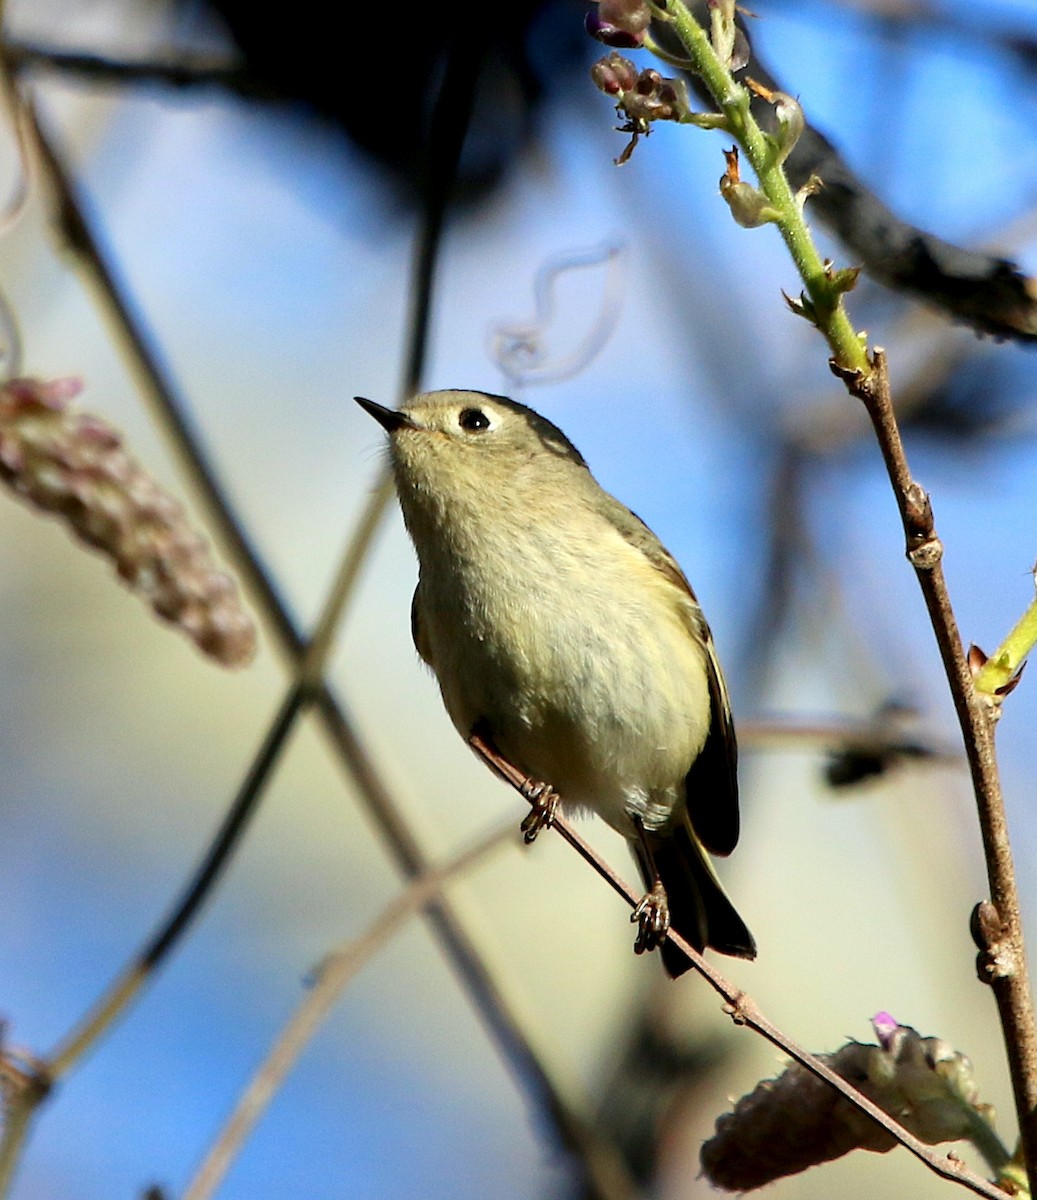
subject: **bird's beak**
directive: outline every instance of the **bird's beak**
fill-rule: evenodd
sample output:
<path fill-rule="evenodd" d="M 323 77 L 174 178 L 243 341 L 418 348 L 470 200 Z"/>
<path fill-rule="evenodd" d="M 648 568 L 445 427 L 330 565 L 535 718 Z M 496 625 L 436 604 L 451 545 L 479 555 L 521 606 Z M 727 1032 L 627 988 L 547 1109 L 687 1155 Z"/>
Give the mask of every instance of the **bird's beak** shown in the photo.
<path fill-rule="evenodd" d="M 355 396 L 355 401 L 370 415 L 381 424 L 384 429 L 390 434 L 404 428 L 415 429 L 417 425 L 410 416 L 405 413 L 385 407 L 366 398 Z"/>

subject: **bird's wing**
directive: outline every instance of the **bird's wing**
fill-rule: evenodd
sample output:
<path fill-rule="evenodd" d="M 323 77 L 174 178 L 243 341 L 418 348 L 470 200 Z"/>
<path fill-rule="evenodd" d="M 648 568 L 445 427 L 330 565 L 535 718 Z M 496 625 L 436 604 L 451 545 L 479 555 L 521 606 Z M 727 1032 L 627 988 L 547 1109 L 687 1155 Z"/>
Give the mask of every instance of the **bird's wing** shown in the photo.
<path fill-rule="evenodd" d="M 735 848 L 739 835 L 737 764 L 737 747 L 729 696 L 710 631 L 691 587 L 676 561 L 645 523 L 617 500 L 608 495 L 607 516 L 627 541 L 642 551 L 656 569 L 687 595 L 691 602 L 684 610 L 690 633 L 704 650 L 711 707 L 710 730 L 702 750 L 692 765 L 686 778 L 687 809 L 694 833 L 705 847 L 714 854 L 727 855 Z"/>
<path fill-rule="evenodd" d="M 421 658 L 427 665 L 432 666 L 431 650 L 428 643 L 421 620 L 419 595 L 420 589 L 420 581 L 412 597 L 411 610 L 411 629 L 413 642 Z"/>
<path fill-rule="evenodd" d="M 711 722 L 705 745 L 686 776 L 687 807 L 693 830 L 704 846 L 714 854 L 727 855 L 736 847 L 740 831 L 737 772 L 737 745 L 727 688 L 717 658 L 711 635 L 703 619 L 708 679 L 711 702 Z"/>

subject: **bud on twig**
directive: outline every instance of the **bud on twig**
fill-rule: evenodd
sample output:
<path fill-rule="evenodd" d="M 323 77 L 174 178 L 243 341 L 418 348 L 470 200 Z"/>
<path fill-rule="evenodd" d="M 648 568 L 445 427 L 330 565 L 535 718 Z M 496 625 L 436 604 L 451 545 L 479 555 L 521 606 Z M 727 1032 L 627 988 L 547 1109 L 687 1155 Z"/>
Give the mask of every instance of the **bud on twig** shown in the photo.
<path fill-rule="evenodd" d="M 191 527 L 182 506 L 166 493 L 124 448 L 118 433 L 101 419 L 89 413 L 69 411 L 68 401 L 80 391 L 80 381 L 17 379 L 0 385 L 0 478 L 13 492 L 39 510 L 58 516 L 76 537 L 111 559 L 122 581 L 147 601 L 158 616 L 181 629 L 206 654 L 226 666 L 244 666 L 255 652 L 256 626 L 242 606 L 233 580 L 215 567 L 205 542 Z"/>
<path fill-rule="evenodd" d="M 632 135 L 630 143 L 616 161 L 618 166 L 628 160 L 640 137 L 649 133 L 651 122 L 661 120 L 692 124 L 704 129 L 728 128 L 727 118 L 720 112 L 694 112 L 691 107 L 687 86 L 683 78 L 662 76 L 658 71 L 650 68 L 638 71 L 634 63 L 614 52 L 592 65 L 590 74 L 595 86 L 615 100 L 617 113 L 629 119 L 618 129 Z"/>
<path fill-rule="evenodd" d="M 715 1134 L 701 1149 L 703 1172 L 715 1186 L 731 1191 L 748 1191 L 861 1148 L 884 1154 L 896 1145 L 893 1135 L 799 1064 L 791 1064 L 779 1077 L 761 1082 L 752 1093 L 739 1099 L 733 1111 L 718 1117 Z M 851 1042 L 822 1060 L 926 1144 L 969 1139 L 1000 1168 L 1009 1157 L 991 1129 L 992 1109 L 979 1103 L 970 1061 L 941 1039 L 924 1037 L 881 1012 L 873 1021 L 879 1045 Z"/>
<path fill-rule="evenodd" d="M 718 114 L 696 114 L 692 112 L 686 84 L 682 79 L 665 77 L 651 67 L 638 72 L 632 62 L 614 52 L 591 66 L 591 78 L 597 87 L 615 100 L 617 112 L 629 118 L 619 130 L 631 134 L 631 141 L 616 161 L 618 166 L 628 160 L 640 137 L 648 134 L 651 122 L 659 120 L 708 124 L 711 128 L 724 123 L 724 118 Z"/>
<path fill-rule="evenodd" d="M 730 151 L 725 151 L 726 169 L 719 182 L 721 196 L 726 201 L 737 224 L 747 228 L 754 228 L 778 220 L 779 214 L 761 190 L 741 179 L 737 146 L 733 146 Z"/>
<path fill-rule="evenodd" d="M 772 146 L 777 163 L 783 163 L 794 148 L 805 128 L 805 117 L 801 106 L 797 100 L 788 94 L 770 89 L 753 79 L 747 78 L 745 83 L 753 93 L 774 106 L 776 123 L 776 129 L 774 133 L 767 135 Z"/>
<path fill-rule="evenodd" d="M 631 49 L 641 46 L 652 19 L 651 11 L 645 0 L 600 0 L 597 11 L 589 13 L 585 19 L 585 27 L 592 36 L 607 45 L 622 49 Z"/>
<path fill-rule="evenodd" d="M 713 49 L 725 67 L 732 72 L 738 71 L 747 64 L 751 55 L 749 44 L 742 30 L 738 27 L 735 19 L 737 7 L 735 0 L 706 0 L 710 13 L 710 33 Z"/>

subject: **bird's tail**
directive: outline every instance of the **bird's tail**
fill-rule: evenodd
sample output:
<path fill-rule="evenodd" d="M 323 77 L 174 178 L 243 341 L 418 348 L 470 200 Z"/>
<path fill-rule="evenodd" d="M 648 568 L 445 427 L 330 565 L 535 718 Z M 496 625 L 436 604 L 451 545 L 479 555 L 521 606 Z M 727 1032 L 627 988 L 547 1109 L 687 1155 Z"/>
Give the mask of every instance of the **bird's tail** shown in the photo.
<path fill-rule="evenodd" d="M 750 959 L 756 957 L 756 946 L 753 937 L 724 891 L 705 852 L 686 822 L 665 835 L 650 838 L 655 867 L 668 897 L 671 927 L 700 952 L 709 946 L 720 953 Z M 666 940 L 661 949 L 664 966 L 674 979 L 691 967 L 691 960 L 671 942 Z M 653 885 L 651 867 L 644 854 L 639 852 L 638 859 L 647 888 Z"/>

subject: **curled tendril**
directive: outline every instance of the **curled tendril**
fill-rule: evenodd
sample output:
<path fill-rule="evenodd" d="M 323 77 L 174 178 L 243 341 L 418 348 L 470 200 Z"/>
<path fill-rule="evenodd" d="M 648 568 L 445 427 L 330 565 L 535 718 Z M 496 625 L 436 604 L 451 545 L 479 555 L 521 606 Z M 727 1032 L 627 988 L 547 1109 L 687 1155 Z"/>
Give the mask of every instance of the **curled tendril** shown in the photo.
<path fill-rule="evenodd" d="M 550 383 L 574 377 L 587 367 L 607 342 L 615 327 L 621 306 L 621 264 L 623 249 L 618 243 L 606 242 L 585 250 L 577 250 L 549 259 L 540 266 L 534 281 L 534 317 L 528 322 L 496 326 L 490 334 L 490 355 L 504 374 L 517 387 Z M 558 323 L 556 287 L 561 278 L 572 271 L 604 266 L 606 271 L 599 310 L 588 332 L 569 353 L 553 356 L 548 347 L 549 337 Z"/>
<path fill-rule="evenodd" d="M 22 371 L 23 346 L 19 322 L 12 305 L 0 288 L 0 385 L 20 376 Z"/>

